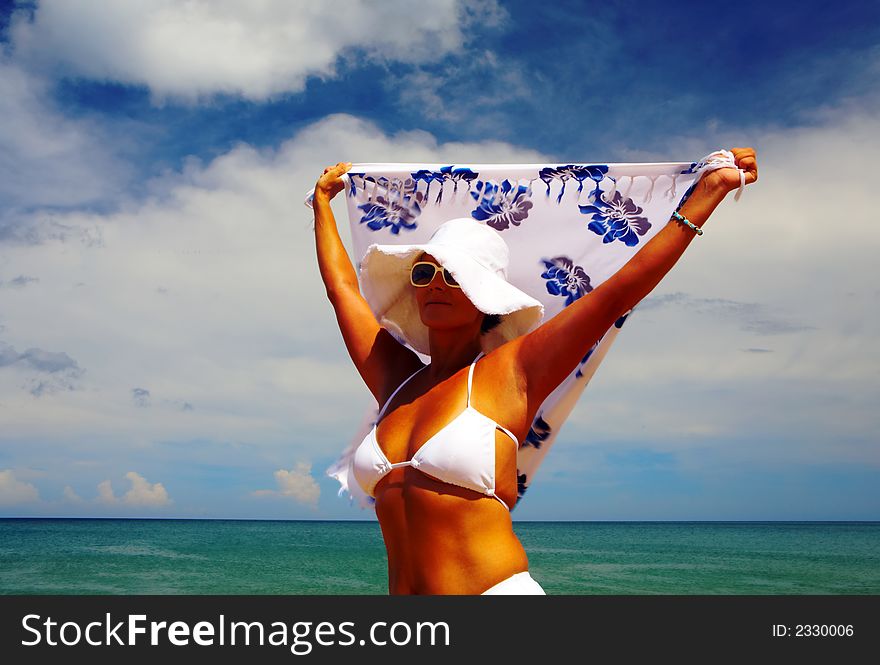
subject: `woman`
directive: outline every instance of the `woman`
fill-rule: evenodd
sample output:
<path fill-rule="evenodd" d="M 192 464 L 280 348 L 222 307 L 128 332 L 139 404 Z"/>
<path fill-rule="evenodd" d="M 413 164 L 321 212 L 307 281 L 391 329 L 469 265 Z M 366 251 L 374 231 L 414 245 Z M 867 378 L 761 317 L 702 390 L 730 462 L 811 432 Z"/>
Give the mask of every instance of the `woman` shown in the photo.
<path fill-rule="evenodd" d="M 378 322 L 360 290 L 357 275 L 339 237 L 329 201 L 344 187 L 341 177 L 352 164 L 342 163 L 326 168 L 316 184 L 313 203 L 319 268 L 348 350 L 367 387 L 383 407 L 377 424 L 353 456 L 354 473 L 363 490 L 376 497 L 375 508 L 388 553 L 389 592 L 393 594 L 541 594 L 541 587 L 529 576 L 527 555 L 514 533 L 508 507 L 517 500 L 516 453 L 543 401 L 574 369 L 613 322 L 647 295 L 676 262 L 699 229 L 728 192 L 740 186 L 740 171 L 728 167 L 704 174 L 678 213 L 685 219 L 667 224 L 618 272 L 540 326 L 528 330 L 536 301 L 503 280 L 507 248 L 496 232 L 472 220 L 452 220 L 441 226 L 428 243 L 398 251 L 389 246 L 372 246 L 370 253 L 403 261 L 407 270 L 391 284 L 377 284 L 367 256 L 361 265 L 366 289 L 393 288 L 412 301 L 415 321 L 395 321 L 400 336 L 425 332 L 431 361 L 427 366 Z M 483 355 L 480 338 L 495 325 L 520 325 L 523 333 Z M 732 149 L 737 167 L 746 173 L 746 185 L 757 180 L 757 165 L 753 148 Z"/>

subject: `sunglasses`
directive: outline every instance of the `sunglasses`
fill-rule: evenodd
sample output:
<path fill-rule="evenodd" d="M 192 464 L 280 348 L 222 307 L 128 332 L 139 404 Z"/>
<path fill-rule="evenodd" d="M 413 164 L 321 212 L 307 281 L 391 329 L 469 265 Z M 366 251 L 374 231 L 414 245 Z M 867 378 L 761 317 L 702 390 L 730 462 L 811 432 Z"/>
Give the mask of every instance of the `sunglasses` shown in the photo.
<path fill-rule="evenodd" d="M 434 277 L 438 271 L 442 272 L 443 278 L 446 284 L 450 287 L 461 288 L 449 271 L 438 265 L 427 261 L 421 261 L 415 263 L 412 267 L 410 276 L 411 284 L 417 287 L 426 287 L 433 281 Z"/>

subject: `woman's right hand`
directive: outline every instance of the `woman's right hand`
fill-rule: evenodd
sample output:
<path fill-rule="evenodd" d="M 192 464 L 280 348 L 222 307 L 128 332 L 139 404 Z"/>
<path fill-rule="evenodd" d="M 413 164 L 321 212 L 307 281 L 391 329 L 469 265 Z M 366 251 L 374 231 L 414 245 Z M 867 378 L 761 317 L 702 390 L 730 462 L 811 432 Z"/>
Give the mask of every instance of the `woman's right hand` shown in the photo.
<path fill-rule="evenodd" d="M 352 163 L 348 162 L 340 162 L 335 165 L 326 167 L 316 183 L 314 195 L 316 199 L 321 198 L 326 201 L 330 200 L 339 192 L 344 188 L 344 183 L 340 176 L 351 168 Z"/>

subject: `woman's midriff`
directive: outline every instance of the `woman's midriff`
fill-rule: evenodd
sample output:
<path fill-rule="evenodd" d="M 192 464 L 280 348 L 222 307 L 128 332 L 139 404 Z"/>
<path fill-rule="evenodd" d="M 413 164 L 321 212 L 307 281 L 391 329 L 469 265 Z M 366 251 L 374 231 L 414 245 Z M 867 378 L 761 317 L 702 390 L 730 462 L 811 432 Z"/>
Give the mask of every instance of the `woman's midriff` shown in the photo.
<path fill-rule="evenodd" d="M 514 533 L 509 512 L 498 500 L 470 490 L 443 483 L 409 467 L 396 469 L 381 482 L 376 493 L 376 511 L 388 553 L 390 594 L 478 594 L 514 574 L 528 569 L 528 560 L 524 549 Z"/>

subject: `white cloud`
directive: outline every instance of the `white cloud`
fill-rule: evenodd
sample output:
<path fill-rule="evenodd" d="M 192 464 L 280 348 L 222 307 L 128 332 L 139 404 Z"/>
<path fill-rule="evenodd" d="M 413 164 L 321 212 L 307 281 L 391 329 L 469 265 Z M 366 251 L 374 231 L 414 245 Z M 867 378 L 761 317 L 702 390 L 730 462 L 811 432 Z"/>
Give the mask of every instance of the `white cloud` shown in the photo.
<path fill-rule="evenodd" d="M 123 503 L 135 506 L 161 506 L 168 505 L 171 501 L 162 483 L 150 483 L 144 478 L 135 472 L 131 471 L 126 473 L 126 477 L 132 484 L 131 488 L 126 492 L 122 499 Z"/>
<path fill-rule="evenodd" d="M 39 493 L 37 489 L 34 485 L 16 479 L 14 472 L 9 469 L 0 471 L 0 506 L 8 506 L 30 502 L 34 502 L 39 500 Z"/>
<path fill-rule="evenodd" d="M 20 353 L 13 347 L 0 341 L 0 368 L 10 367 L 26 377 L 29 392 L 35 397 L 53 393 L 63 390 L 75 390 L 84 372 L 73 359 L 63 352 L 52 352 L 37 348 L 30 348 Z"/>
<path fill-rule="evenodd" d="M 320 494 L 320 488 L 316 481 L 311 474 L 311 463 L 299 462 L 290 470 L 280 469 L 274 472 L 274 476 L 278 485 L 279 490 L 257 490 L 253 492 L 253 496 L 278 496 L 290 498 L 298 502 L 316 507 Z"/>
<path fill-rule="evenodd" d="M 98 495 L 96 502 L 111 505 L 117 505 L 121 504 L 138 507 L 147 506 L 166 506 L 172 503 L 162 483 L 150 483 L 138 473 L 131 471 L 124 476 L 132 483 L 130 489 L 121 497 L 115 497 L 110 479 L 103 481 L 98 485 Z"/>
<path fill-rule="evenodd" d="M 31 207 L 49 208 L 92 204 L 112 196 L 130 169 L 115 158 L 107 147 L 110 143 L 101 129 L 86 119 L 68 119 L 56 109 L 50 98 L 48 83 L 0 55 L 0 144 L 0 212 L 0 240 L 37 241 L 46 237 L 64 238 L 81 234 L 81 229 L 74 232 L 47 212 L 36 218 L 28 217 L 26 225 L 19 221 Z"/>
<path fill-rule="evenodd" d="M 694 240 L 680 261 L 651 296 L 663 304 L 635 311 L 570 421 L 590 440 L 641 441 L 663 450 L 722 444 L 727 441 L 749 439 L 755 443 L 728 452 L 733 458 L 811 463 L 850 463 L 880 466 L 880 450 L 870 441 L 878 428 L 876 371 L 880 361 L 875 332 L 880 326 L 880 291 L 876 286 L 876 255 L 880 248 L 880 226 L 874 223 L 872 155 L 880 149 L 880 123 L 877 116 L 851 109 L 831 115 L 819 126 L 760 132 L 756 141 L 761 178 L 736 203 L 730 194 L 707 223 L 704 235 Z M 728 137 L 727 146 L 740 146 L 740 137 Z M 744 353 L 749 348 L 769 349 L 772 353 Z"/>
<path fill-rule="evenodd" d="M 193 0 L 183 3 L 176 0 L 143 0 L 120 3 L 97 3 L 86 0 L 41 0 L 32 21 L 19 14 L 10 31 L 18 59 L 58 68 L 71 75 L 145 85 L 159 98 L 169 96 L 192 99 L 216 93 L 237 93 L 257 101 L 276 94 L 302 91 L 309 76 L 333 77 L 340 56 L 377 62 L 389 60 L 412 62 L 434 60 L 462 46 L 462 25 L 474 20 L 500 21 L 500 11 L 494 1 L 480 11 L 476 3 L 434 0 L 429 11 L 419 11 L 408 0 L 347 0 L 342 4 L 309 1 L 265 0 L 244 3 L 237 0 Z"/>
<path fill-rule="evenodd" d="M 96 500 L 101 503 L 110 504 L 116 504 L 118 501 L 114 494 L 111 481 L 109 479 L 99 483 L 97 487 L 99 495 Z"/>
<path fill-rule="evenodd" d="M 542 162 L 540 153 L 497 142 L 441 144 L 421 130 L 387 135 L 374 125 L 346 115 L 335 115 L 309 126 L 273 151 L 241 145 L 208 163 L 193 161 L 182 172 L 153 183 L 151 199 L 128 202 L 118 213 L 64 213 L 59 220 L 71 228 L 104 228 L 103 246 L 62 243 L 17 246 L 4 251 L 6 276 L 26 274 L 40 279 L 21 289 L 0 289 L 4 341 L 17 349 L 40 348 L 66 354 L 86 370 L 80 390 L 59 392 L 34 400 L 10 367 L 0 369 L 3 436 L 55 442 L 89 441 L 91 455 L 169 440 L 237 441 L 267 451 L 295 446 L 302 458 L 326 458 L 350 442 L 371 397 L 348 359 L 317 270 L 310 214 L 301 201 L 324 165 L 339 161 Z M 575 445 L 611 440 L 668 452 L 750 438 L 755 443 L 728 451 L 738 459 L 879 464 L 877 448 L 866 443 L 877 429 L 878 304 L 874 258 L 880 246 L 880 227 L 874 225 L 871 155 L 880 150 L 880 120 L 852 114 L 815 128 L 767 132 L 757 143 L 762 179 L 737 203 L 727 199 L 656 292 L 660 305 L 634 313 L 561 434 Z M 147 386 L 152 397 L 150 409 L 134 408 L 131 390 Z M 333 201 L 343 241 L 349 240 L 344 201 Z M 829 223 L 829 213 L 846 220 L 846 233 Z M 107 480 L 102 496 L 114 496 Z"/>
<path fill-rule="evenodd" d="M 68 502 L 79 504 L 85 502 L 75 491 L 71 486 L 65 485 L 63 492 L 64 497 Z M 110 495 L 112 495 L 112 487 L 110 490 Z"/>
<path fill-rule="evenodd" d="M 40 279 L 24 289 L 0 289 L 0 311 L 7 326 L 2 339 L 13 349 L 43 348 L 66 354 L 86 370 L 77 390 L 43 396 L 37 405 L 10 368 L 0 368 L 0 402 L 7 404 L 4 433 L 65 440 L 72 436 L 114 447 L 124 440 L 130 445 L 189 438 L 252 441 L 257 431 L 262 444 L 290 445 L 290 431 L 302 431 L 303 455 L 327 454 L 325 444 L 306 432 L 333 423 L 342 446 L 371 398 L 347 358 L 317 270 L 310 212 L 301 201 L 325 165 L 347 158 L 353 161 L 453 160 L 542 161 L 540 153 L 496 142 L 438 144 L 434 136 L 419 130 L 388 136 L 372 124 L 347 115 L 335 115 L 309 126 L 275 150 L 257 150 L 243 144 L 209 163 L 190 162 L 182 173 L 154 182 L 151 199 L 127 202 L 119 212 L 104 214 L 81 212 L 61 214 L 60 219 L 69 228 L 103 228 L 102 246 L 49 242 L 38 245 L 20 245 L 6 250 L 6 274 L 26 273 Z M 349 240 L 342 198 L 335 202 L 343 238 Z M 357 405 L 340 424 L 340 401 Z M 132 389 L 150 390 L 150 409 L 133 408 L 147 397 Z"/>
<path fill-rule="evenodd" d="M 506 123 L 510 107 L 533 96 L 535 92 L 525 72 L 500 60 L 494 52 L 487 50 L 468 51 L 467 57 L 460 58 L 439 68 L 427 66 L 418 66 L 398 77 L 388 76 L 382 84 L 398 95 L 402 103 L 416 107 L 423 117 L 442 120 L 451 123 L 467 121 L 472 132 L 477 127 L 485 127 L 488 132 L 497 129 L 498 125 Z"/>

